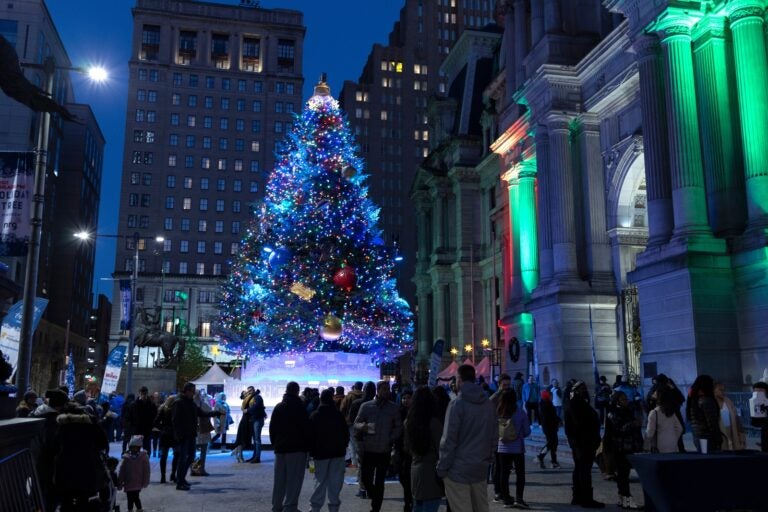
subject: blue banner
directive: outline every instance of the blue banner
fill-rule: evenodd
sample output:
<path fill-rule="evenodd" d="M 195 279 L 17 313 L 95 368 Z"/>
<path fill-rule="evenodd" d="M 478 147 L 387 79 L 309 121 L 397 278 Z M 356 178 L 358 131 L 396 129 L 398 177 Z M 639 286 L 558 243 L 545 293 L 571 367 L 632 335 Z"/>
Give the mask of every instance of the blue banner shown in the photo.
<path fill-rule="evenodd" d="M 107 359 L 104 375 L 101 386 L 101 393 L 103 397 L 106 397 L 117 389 L 117 386 L 124 361 L 127 347 L 123 345 L 117 345 L 110 353 Z"/>
<path fill-rule="evenodd" d="M 0 348 L 6 361 L 15 369 L 17 364 L 18 358 L 20 335 L 20 331 L 23 314 L 23 301 L 19 301 L 11 306 L 3 320 L 2 327 L 0 331 Z M 35 298 L 31 329 L 34 333 L 45 309 L 48 303 L 48 298 Z"/>
<path fill-rule="evenodd" d="M 132 320 L 130 312 L 131 310 L 131 280 L 119 280 L 120 294 L 120 330 L 127 330 L 131 329 Z"/>
<path fill-rule="evenodd" d="M 432 387 L 436 385 L 437 380 L 437 376 L 439 372 L 442 359 L 442 354 L 445 343 L 443 339 L 438 339 L 434 343 L 430 362 L 429 381 L 429 386 Z"/>

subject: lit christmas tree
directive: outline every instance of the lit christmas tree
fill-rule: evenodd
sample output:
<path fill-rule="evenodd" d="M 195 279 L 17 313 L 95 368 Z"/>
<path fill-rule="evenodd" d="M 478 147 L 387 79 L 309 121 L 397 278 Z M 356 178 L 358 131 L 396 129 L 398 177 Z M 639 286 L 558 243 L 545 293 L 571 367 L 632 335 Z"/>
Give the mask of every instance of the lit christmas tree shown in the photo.
<path fill-rule="evenodd" d="M 241 244 L 239 254 L 223 292 L 220 335 L 225 342 L 227 350 L 240 355 L 258 355 L 268 357 L 282 352 L 343 351 L 371 354 L 378 361 L 388 360 L 410 348 L 413 334 L 412 316 L 408 304 L 398 295 L 394 273 L 396 247 L 386 247 L 377 224 L 379 209 L 368 199 L 362 160 L 358 155 L 347 122 L 322 78 L 286 141 L 266 188 L 266 196 Z"/>

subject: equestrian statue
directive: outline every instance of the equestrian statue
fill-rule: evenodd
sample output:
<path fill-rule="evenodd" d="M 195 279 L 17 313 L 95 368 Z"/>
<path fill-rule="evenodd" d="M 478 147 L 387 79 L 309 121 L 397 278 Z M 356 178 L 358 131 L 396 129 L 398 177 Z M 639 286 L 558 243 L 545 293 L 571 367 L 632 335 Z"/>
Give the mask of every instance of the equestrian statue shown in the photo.
<path fill-rule="evenodd" d="M 163 367 L 168 367 L 177 362 L 182 361 L 184 354 L 185 344 L 184 339 L 162 329 L 161 324 L 161 306 L 154 306 L 154 314 L 151 313 L 149 308 L 139 308 L 136 321 L 136 331 L 134 339 L 134 343 L 139 347 L 160 347 L 164 358 L 159 362 L 158 366 Z M 176 351 L 174 355 L 174 348 Z"/>

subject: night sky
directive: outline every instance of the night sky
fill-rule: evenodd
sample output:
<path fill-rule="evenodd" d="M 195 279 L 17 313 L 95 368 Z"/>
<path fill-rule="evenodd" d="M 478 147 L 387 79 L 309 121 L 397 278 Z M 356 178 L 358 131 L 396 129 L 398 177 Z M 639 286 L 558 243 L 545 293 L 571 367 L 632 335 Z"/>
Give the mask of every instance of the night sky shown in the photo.
<path fill-rule="evenodd" d="M 72 77 L 77 102 L 91 104 L 106 139 L 98 232 L 116 234 L 123 146 L 132 24 L 131 11 L 135 0 L 47 0 L 48 7 L 73 65 L 82 66 L 97 62 L 107 68 L 111 78 L 107 84 L 95 86 L 76 74 Z M 321 72 L 327 72 L 333 95 L 337 97 L 344 80 L 357 81 L 373 44 L 378 43 L 384 45 L 402 6 L 404 0 L 329 0 L 325 2 L 314 0 L 263 0 L 260 5 L 265 8 L 284 8 L 302 11 L 307 29 L 304 44 L 304 100 L 308 98 Z M 114 240 L 103 238 L 97 240 L 97 254 L 93 294 L 101 293 L 111 296 L 111 283 L 100 279 L 109 277 L 114 268 Z M 216 3 L 237 4 L 240 0 L 216 1 Z"/>

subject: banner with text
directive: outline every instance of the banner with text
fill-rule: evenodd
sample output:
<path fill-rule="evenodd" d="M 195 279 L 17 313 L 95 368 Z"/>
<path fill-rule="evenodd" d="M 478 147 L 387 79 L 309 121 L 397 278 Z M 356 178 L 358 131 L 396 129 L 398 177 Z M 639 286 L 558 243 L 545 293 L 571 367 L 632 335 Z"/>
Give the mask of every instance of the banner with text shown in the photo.
<path fill-rule="evenodd" d="M 34 186 L 34 152 L 0 152 L 0 256 L 13 257 L 18 257 L 26 255 L 31 233 L 31 202 Z"/>
<path fill-rule="evenodd" d="M 0 348 L 6 361 L 15 369 L 17 364 L 19 351 L 20 331 L 23 314 L 23 301 L 19 301 L 11 306 L 3 320 L 2 326 L 0 330 Z M 31 329 L 34 333 L 45 309 L 48 303 L 48 298 L 35 298 Z"/>
<path fill-rule="evenodd" d="M 118 345 L 109 354 L 101 386 L 101 394 L 106 397 L 111 393 L 116 391 L 127 348 L 125 345 Z"/>
<path fill-rule="evenodd" d="M 436 385 L 438 373 L 440 372 L 440 364 L 441 366 L 443 348 L 445 343 L 443 339 L 437 339 L 434 344 L 431 356 L 429 378 L 429 386 L 432 387 Z"/>
<path fill-rule="evenodd" d="M 120 330 L 130 330 L 132 321 L 130 311 L 131 313 L 131 299 L 132 301 L 131 292 L 131 280 L 119 280 L 120 294 Z"/>

